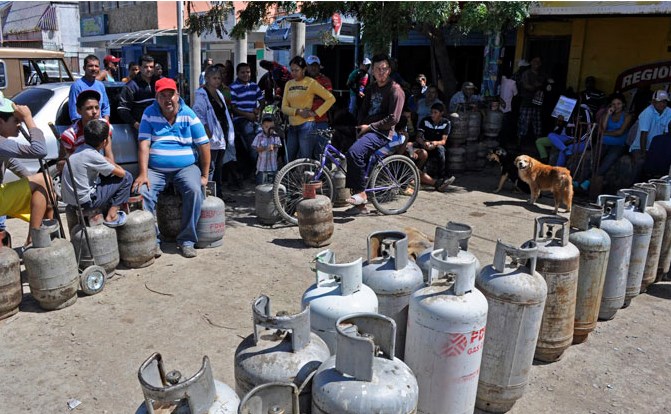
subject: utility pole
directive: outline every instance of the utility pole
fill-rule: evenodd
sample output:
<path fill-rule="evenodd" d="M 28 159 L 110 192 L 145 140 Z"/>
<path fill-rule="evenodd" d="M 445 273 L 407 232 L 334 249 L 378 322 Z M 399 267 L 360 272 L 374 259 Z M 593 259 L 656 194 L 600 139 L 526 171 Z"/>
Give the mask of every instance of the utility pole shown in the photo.
<path fill-rule="evenodd" d="M 299 21 L 291 21 L 291 59 L 295 56 L 303 56 L 305 52 L 305 45 L 306 23 Z"/>
<path fill-rule="evenodd" d="M 183 95 L 183 82 L 184 78 L 183 59 L 183 26 L 184 18 L 183 7 L 183 3 L 181 0 L 177 2 L 177 17 L 178 35 L 178 39 L 177 43 L 178 47 L 177 63 L 178 69 L 178 78 L 179 82 L 178 86 L 180 95 Z"/>

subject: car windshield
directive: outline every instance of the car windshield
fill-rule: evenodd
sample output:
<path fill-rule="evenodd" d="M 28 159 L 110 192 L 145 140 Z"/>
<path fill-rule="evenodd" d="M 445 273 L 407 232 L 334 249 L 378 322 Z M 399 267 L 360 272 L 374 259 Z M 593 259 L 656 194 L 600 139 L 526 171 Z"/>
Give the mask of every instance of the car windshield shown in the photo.
<path fill-rule="evenodd" d="M 32 114 L 37 114 L 55 94 L 52 90 L 40 88 L 28 88 L 15 95 L 12 99 L 16 104 L 28 106 Z"/>
<path fill-rule="evenodd" d="M 29 71 L 30 75 L 26 77 L 26 85 L 35 85 L 45 83 L 51 83 L 69 81 L 74 81 L 64 64 L 62 60 L 58 59 L 32 59 L 32 60 L 24 62 L 24 71 Z"/>

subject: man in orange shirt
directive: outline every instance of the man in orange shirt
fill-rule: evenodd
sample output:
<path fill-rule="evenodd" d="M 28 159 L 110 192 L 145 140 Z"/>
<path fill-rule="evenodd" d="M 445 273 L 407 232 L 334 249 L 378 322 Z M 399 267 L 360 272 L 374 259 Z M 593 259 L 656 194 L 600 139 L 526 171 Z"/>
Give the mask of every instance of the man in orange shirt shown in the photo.
<path fill-rule="evenodd" d="M 311 55 L 306 58 L 307 68 L 308 75 L 316 80 L 323 87 L 330 92 L 333 91 L 331 79 L 319 71 L 322 69 L 319 57 L 315 55 Z M 323 115 L 315 117 L 315 127 L 313 131 L 315 133 L 319 130 L 329 129 L 329 114 L 328 112 Z M 315 149 L 317 153 L 313 155 L 315 159 L 318 159 L 327 143 L 328 139 L 318 135 L 314 138 L 318 140 L 318 144 Z M 325 101 L 320 97 L 315 95 L 312 108 L 313 112 L 322 105 Z"/>

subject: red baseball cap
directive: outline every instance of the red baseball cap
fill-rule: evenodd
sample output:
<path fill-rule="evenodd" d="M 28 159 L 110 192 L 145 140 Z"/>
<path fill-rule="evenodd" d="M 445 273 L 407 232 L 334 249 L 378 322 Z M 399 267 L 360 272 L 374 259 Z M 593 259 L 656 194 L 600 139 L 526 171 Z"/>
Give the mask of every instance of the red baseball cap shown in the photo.
<path fill-rule="evenodd" d="M 117 63 L 121 61 L 121 59 L 116 57 L 112 55 L 106 55 L 104 59 L 104 63 L 106 64 L 109 62 Z"/>
<path fill-rule="evenodd" d="M 173 90 L 177 91 L 177 86 L 174 80 L 170 78 L 165 77 L 156 81 L 155 85 L 155 89 L 156 93 L 157 94 L 164 90 Z"/>

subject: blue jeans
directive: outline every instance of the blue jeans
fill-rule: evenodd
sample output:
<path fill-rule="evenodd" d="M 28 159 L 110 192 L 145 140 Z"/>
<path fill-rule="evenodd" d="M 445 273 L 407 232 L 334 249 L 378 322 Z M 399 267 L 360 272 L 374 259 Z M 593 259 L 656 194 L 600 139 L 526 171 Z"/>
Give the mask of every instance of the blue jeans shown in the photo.
<path fill-rule="evenodd" d="M 346 155 L 347 161 L 346 187 L 351 189 L 354 194 L 364 191 L 366 184 L 366 169 L 368 161 L 371 155 L 378 149 L 389 143 L 389 140 L 373 132 L 368 132 L 360 137 L 350 148 Z"/>
<path fill-rule="evenodd" d="M 126 171 L 124 177 L 118 177 L 113 175 L 100 178 L 100 182 L 96 187 L 95 193 L 91 194 L 90 201 L 82 205 L 83 208 L 101 208 L 106 213 L 110 206 L 120 206 L 128 201 L 130 194 L 131 186 L 133 182 L 133 178 L 130 172 Z"/>
<path fill-rule="evenodd" d="M 599 176 L 604 176 L 608 171 L 612 165 L 614 165 L 623 153 L 625 148 L 623 146 L 609 145 L 602 145 L 602 151 L 603 155 L 596 175 Z"/>
<path fill-rule="evenodd" d="M 357 95 L 351 94 L 350 92 L 350 96 L 348 109 L 350 113 L 356 117 L 357 115 Z"/>
<path fill-rule="evenodd" d="M 251 165 L 255 166 L 257 161 L 258 155 L 257 151 L 252 145 L 254 139 L 256 135 L 256 124 L 250 120 L 241 118 L 234 121 L 234 127 L 236 139 L 240 140 L 241 143 L 249 156 L 251 161 Z"/>
<path fill-rule="evenodd" d="M 181 194 L 182 202 L 181 230 L 176 239 L 179 246 L 194 246 L 197 241 L 196 226 L 200 216 L 203 197 L 200 178 L 201 174 L 200 168 L 197 165 L 193 164 L 189 166 L 173 172 L 164 172 L 148 169 L 148 177 L 151 187 L 143 186 L 141 192 L 144 199 L 144 209 L 155 215 L 158 196 L 165 188 L 170 183 L 172 182 L 177 192 Z M 159 233 L 158 227 L 156 225 L 157 243 L 161 243 L 158 239 Z"/>
<path fill-rule="evenodd" d="M 216 186 L 216 194 L 212 195 L 219 197 L 222 195 L 223 177 L 223 167 L 224 155 L 226 150 L 220 149 L 218 150 L 211 150 L 211 161 L 208 179 L 210 181 L 214 181 Z"/>
<path fill-rule="evenodd" d="M 315 150 L 316 141 L 312 133 L 315 126 L 314 122 L 310 121 L 296 126 L 290 126 L 288 130 L 287 143 L 288 162 L 292 161 L 298 158 L 311 158 Z"/>

